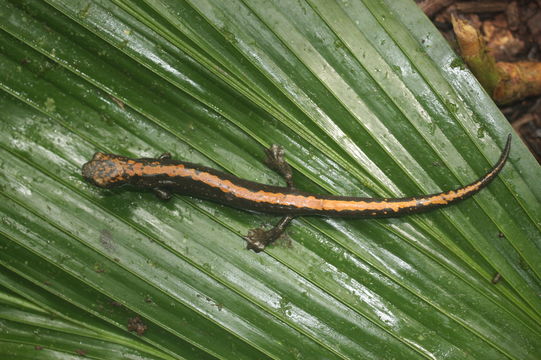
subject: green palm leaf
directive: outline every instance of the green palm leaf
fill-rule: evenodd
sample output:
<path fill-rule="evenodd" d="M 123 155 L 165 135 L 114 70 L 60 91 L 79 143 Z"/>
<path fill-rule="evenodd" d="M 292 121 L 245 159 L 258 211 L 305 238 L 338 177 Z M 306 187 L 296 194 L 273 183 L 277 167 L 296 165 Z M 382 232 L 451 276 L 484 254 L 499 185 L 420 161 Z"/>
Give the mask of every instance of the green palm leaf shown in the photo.
<path fill-rule="evenodd" d="M 486 190 L 458 205 L 427 214 L 385 220 L 295 219 L 285 238 L 259 255 L 245 250 L 241 236 L 262 223 L 276 222 L 275 217 L 250 213 L 179 195 L 165 204 L 149 193 L 97 189 L 81 180 L 80 167 L 97 150 L 137 157 L 154 157 L 167 150 L 177 158 L 222 169 L 247 179 L 281 185 L 281 178 L 263 165 L 263 149 L 273 143 L 284 145 L 299 189 L 323 193 L 386 197 L 417 195 L 458 187 L 479 177 L 496 161 L 511 127 L 414 3 L 407 1 L 192 1 L 127 1 L 1 0 L 0 5 L 0 117 L 0 354 L 17 358 L 58 358 L 62 356 L 101 358 L 375 359 L 535 359 L 541 351 L 541 243 L 540 168 L 519 140 L 513 139 L 511 158 L 501 174 Z M 490 280 L 498 272 L 504 279 L 494 286 Z"/>

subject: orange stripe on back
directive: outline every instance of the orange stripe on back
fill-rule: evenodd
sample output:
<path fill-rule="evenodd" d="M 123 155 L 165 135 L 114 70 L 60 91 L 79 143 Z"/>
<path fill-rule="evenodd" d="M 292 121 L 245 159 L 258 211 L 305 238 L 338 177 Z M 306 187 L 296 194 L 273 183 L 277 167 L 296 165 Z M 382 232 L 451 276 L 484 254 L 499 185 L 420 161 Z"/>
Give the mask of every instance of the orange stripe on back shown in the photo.
<path fill-rule="evenodd" d="M 202 182 L 225 193 L 229 193 L 238 198 L 256 202 L 319 210 L 340 211 L 381 211 L 388 210 L 397 212 L 404 208 L 421 207 L 437 204 L 444 205 L 471 192 L 476 191 L 481 184 L 482 180 L 463 188 L 427 197 L 423 196 L 402 201 L 378 201 L 344 200 L 323 199 L 313 195 L 302 195 L 262 191 L 253 191 L 213 174 L 179 165 L 162 165 L 158 162 L 147 164 L 129 160 L 126 170 L 127 176 L 160 175 L 186 177 Z"/>

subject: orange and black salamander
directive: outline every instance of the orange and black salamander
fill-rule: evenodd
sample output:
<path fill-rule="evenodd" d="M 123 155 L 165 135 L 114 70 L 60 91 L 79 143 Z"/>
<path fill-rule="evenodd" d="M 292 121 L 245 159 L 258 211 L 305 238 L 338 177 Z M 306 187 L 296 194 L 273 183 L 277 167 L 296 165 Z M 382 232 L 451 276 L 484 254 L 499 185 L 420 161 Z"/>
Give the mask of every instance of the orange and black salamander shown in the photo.
<path fill-rule="evenodd" d="M 459 189 L 433 194 L 402 198 L 371 198 L 325 195 L 302 192 L 294 188 L 292 182 L 291 168 L 285 160 L 282 148 L 276 145 L 267 150 L 267 164 L 283 176 L 287 183 L 287 187 L 272 186 L 247 180 L 207 167 L 187 162 L 173 160 L 168 152 L 157 158 L 149 158 L 133 159 L 122 156 L 98 152 L 82 168 L 82 175 L 89 182 L 99 187 L 109 188 L 127 184 L 140 189 L 152 189 L 160 199 L 167 200 L 175 193 L 211 200 L 241 209 L 285 215 L 272 230 L 253 229 L 245 238 L 248 243 L 248 248 L 258 252 L 281 235 L 294 216 L 315 215 L 338 217 L 372 218 L 393 217 L 435 209 L 455 203 L 478 192 L 494 179 L 503 167 L 509 155 L 511 135 L 509 135 L 506 145 L 498 161 L 490 171 L 476 181 Z"/>

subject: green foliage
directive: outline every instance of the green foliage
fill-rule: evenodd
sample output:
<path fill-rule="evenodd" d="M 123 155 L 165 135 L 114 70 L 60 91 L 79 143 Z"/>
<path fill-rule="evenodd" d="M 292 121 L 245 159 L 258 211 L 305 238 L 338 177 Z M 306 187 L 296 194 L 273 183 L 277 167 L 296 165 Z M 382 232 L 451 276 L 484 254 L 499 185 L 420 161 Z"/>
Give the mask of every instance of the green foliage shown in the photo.
<path fill-rule="evenodd" d="M 193 198 L 176 196 L 166 204 L 148 193 L 96 189 L 82 180 L 79 167 L 98 150 L 136 157 L 154 157 L 167 150 L 176 158 L 219 168 L 248 179 L 282 185 L 281 178 L 263 165 L 263 149 L 273 143 L 284 145 L 299 189 L 324 193 L 382 197 L 419 195 L 459 187 L 479 177 L 496 161 L 511 128 L 468 71 L 457 65 L 457 58 L 412 1 L 402 0 L 326 1 L 92 0 L 0 0 L 0 302 L 0 352 L 1 358 L 194 359 L 536 359 L 541 352 L 541 207 L 540 168 L 518 139 L 513 139 L 511 158 L 498 179 L 478 195 L 455 206 L 427 214 L 385 220 L 296 219 L 284 239 L 261 254 L 246 251 L 242 235 L 262 223 L 277 221 L 274 217 L 237 210 Z M 490 279 L 498 272 L 504 279 L 494 286 Z"/>

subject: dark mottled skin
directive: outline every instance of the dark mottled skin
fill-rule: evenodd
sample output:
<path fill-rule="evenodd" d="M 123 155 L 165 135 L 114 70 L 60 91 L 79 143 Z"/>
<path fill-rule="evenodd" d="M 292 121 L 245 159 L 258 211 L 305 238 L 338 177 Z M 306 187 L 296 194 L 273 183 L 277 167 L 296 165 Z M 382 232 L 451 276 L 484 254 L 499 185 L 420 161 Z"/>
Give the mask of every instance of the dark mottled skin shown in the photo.
<path fill-rule="evenodd" d="M 350 217 L 393 217 L 430 210 L 451 204 L 471 196 L 479 191 L 495 178 L 503 166 L 508 156 L 510 148 L 509 139 L 500 158 L 493 168 L 483 177 L 472 183 L 460 189 L 434 194 L 413 197 L 385 199 L 339 196 L 307 193 L 299 191 L 292 187 L 282 187 L 263 184 L 250 181 L 200 165 L 173 160 L 169 157 L 157 159 L 131 159 L 116 155 L 97 153 L 94 159 L 84 165 L 82 171 L 84 178 L 95 185 L 101 187 L 113 187 L 127 184 L 143 189 L 151 189 L 160 190 L 164 194 L 177 193 L 211 200 L 242 209 L 279 214 L 304 215 L 316 215 Z M 338 205 L 334 208 L 319 209 L 312 207 L 288 205 L 263 201 L 255 201 L 244 196 L 235 195 L 190 176 L 174 174 L 166 170 L 160 171 L 166 166 L 180 166 L 194 171 L 197 176 L 207 175 L 216 177 L 220 182 L 228 181 L 240 188 L 247 194 L 267 193 L 272 194 L 297 195 L 304 198 L 311 197 L 316 199 L 358 202 L 365 202 L 374 205 L 379 203 L 389 205 L 375 210 L 370 208 L 353 210 L 343 209 Z M 144 166 L 147 171 L 155 169 L 157 173 L 134 174 L 135 166 Z M 470 187 L 472 188 L 460 194 L 458 192 Z"/>
<path fill-rule="evenodd" d="M 273 146 L 267 150 L 267 164 L 285 177 L 288 187 L 271 186 L 243 179 L 214 169 L 191 163 L 173 160 L 168 152 L 156 159 L 151 158 L 133 159 L 112 154 L 96 153 L 92 160 L 82 166 L 82 175 L 87 181 L 99 187 L 106 188 L 128 185 L 141 189 L 152 189 L 159 198 L 167 200 L 175 193 L 211 200 L 241 209 L 286 215 L 273 229 L 266 231 L 259 229 L 252 231 L 246 238 L 249 249 L 259 252 L 280 235 L 295 216 L 304 215 L 318 215 L 336 217 L 374 218 L 393 217 L 435 209 L 455 203 L 478 192 L 492 181 L 502 169 L 509 155 L 511 135 L 498 161 L 491 170 L 478 180 L 458 189 L 434 194 L 403 198 L 368 198 L 315 194 L 298 191 L 293 187 L 291 170 L 283 156 L 283 150 L 278 146 Z"/>

